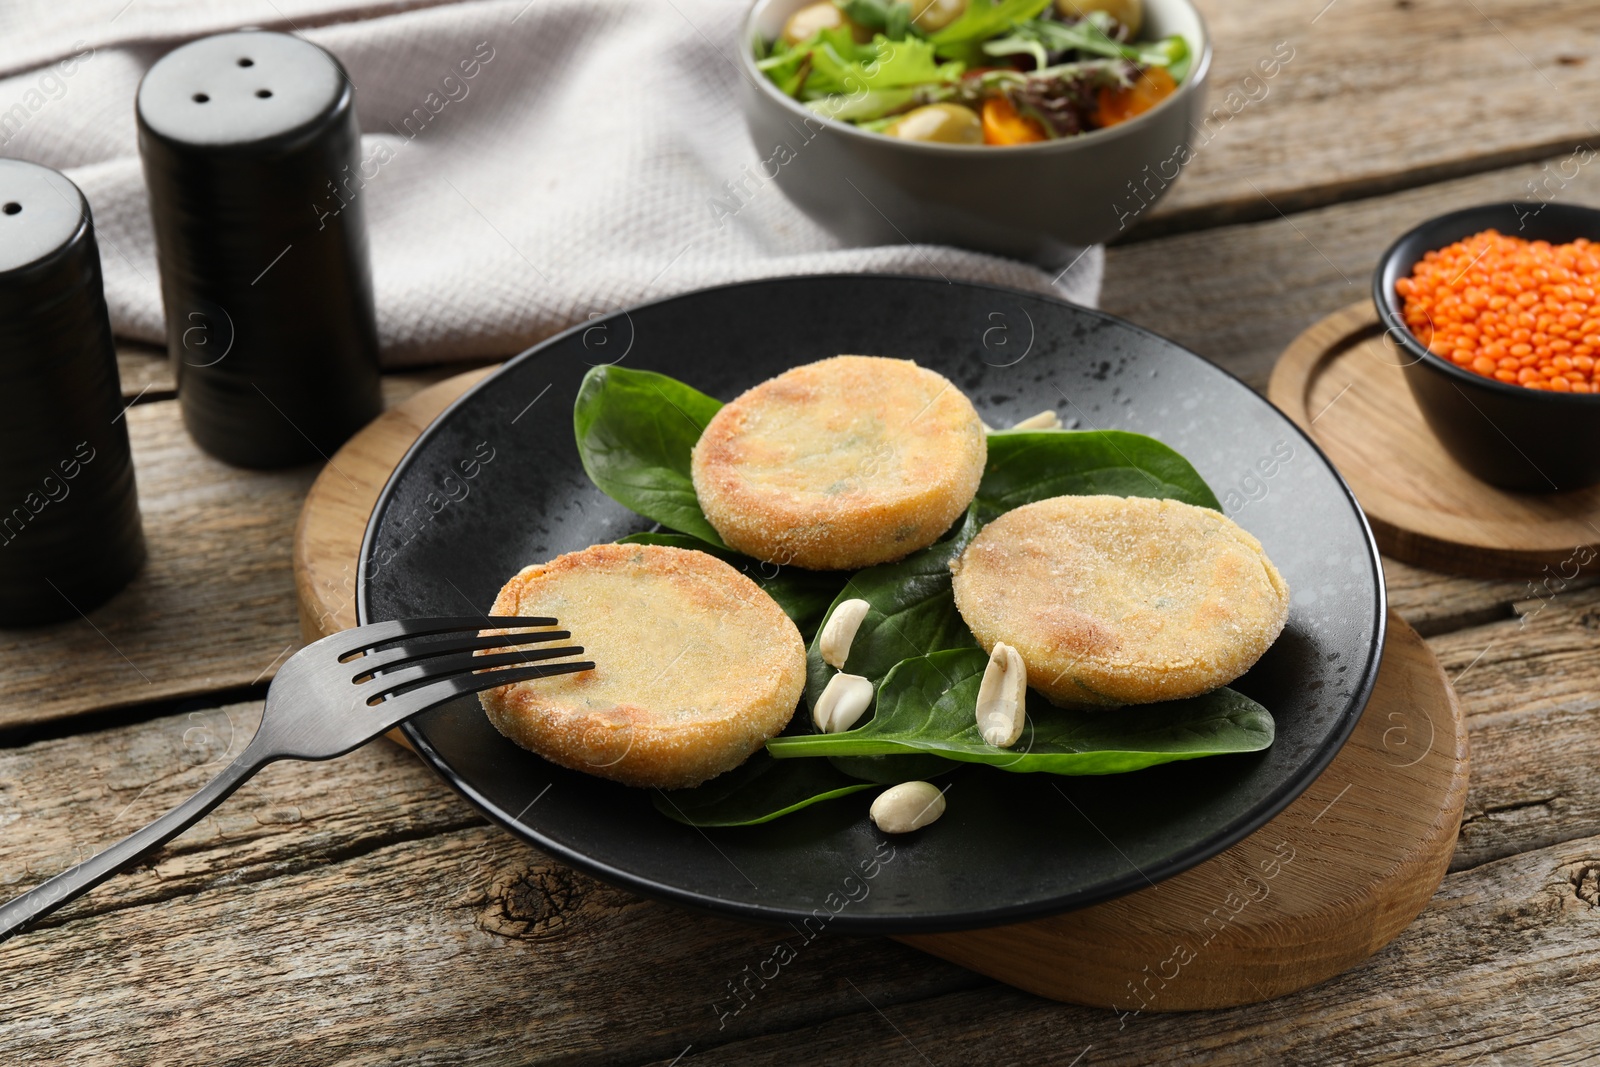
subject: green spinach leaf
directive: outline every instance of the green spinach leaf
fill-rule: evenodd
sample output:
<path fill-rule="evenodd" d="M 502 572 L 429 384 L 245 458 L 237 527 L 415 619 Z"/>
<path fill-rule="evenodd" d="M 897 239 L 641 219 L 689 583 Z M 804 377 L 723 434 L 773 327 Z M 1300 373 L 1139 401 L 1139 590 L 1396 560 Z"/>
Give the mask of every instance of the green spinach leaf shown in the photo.
<path fill-rule="evenodd" d="M 574 408 L 574 428 L 578 450 L 586 473 L 606 495 L 641 515 L 720 548 L 726 547 L 699 507 L 690 472 L 690 452 L 721 403 L 672 378 L 658 373 L 601 365 L 585 374 Z"/>
<path fill-rule="evenodd" d="M 839 571 L 811 571 L 763 562 L 730 549 L 716 546 L 690 535 L 666 532 L 645 532 L 622 537 L 617 543 L 652 544 L 701 551 L 723 560 L 742 572 L 771 596 L 795 623 L 803 638 L 809 643 L 821 624 L 829 607 L 850 575 Z"/>
<path fill-rule="evenodd" d="M 723 827 L 752 825 L 767 822 L 815 803 L 872 788 L 875 784 L 842 774 L 826 760 L 777 761 L 764 752 L 758 752 L 740 766 L 694 788 L 666 791 L 652 789 L 652 800 L 658 811 L 678 822 L 700 827 Z"/>
<path fill-rule="evenodd" d="M 988 435 L 988 461 L 977 495 L 978 520 L 986 524 L 1005 511 L 1044 499 L 1066 495 L 1106 495 L 1166 498 L 1220 511 L 1221 506 L 1211 489 L 1182 455 L 1154 438 L 1125 431 L 1043 431 L 999 431 Z"/>
<path fill-rule="evenodd" d="M 1263 750 L 1273 742 L 1275 724 L 1265 708 L 1227 687 L 1190 699 L 1093 712 L 1078 712 L 1055 708 L 1030 690 L 1027 725 L 1016 745 L 1008 750 L 987 745 L 975 722 L 976 697 L 988 658 L 978 649 L 959 649 L 910 658 L 895 667 L 880 687 L 874 717 L 862 727 L 839 734 L 779 737 L 768 741 L 768 751 L 781 762 L 792 757 L 886 755 L 924 752 L 956 761 L 982 763 L 1013 772 L 1089 775 L 1122 773 L 1172 761 Z"/>

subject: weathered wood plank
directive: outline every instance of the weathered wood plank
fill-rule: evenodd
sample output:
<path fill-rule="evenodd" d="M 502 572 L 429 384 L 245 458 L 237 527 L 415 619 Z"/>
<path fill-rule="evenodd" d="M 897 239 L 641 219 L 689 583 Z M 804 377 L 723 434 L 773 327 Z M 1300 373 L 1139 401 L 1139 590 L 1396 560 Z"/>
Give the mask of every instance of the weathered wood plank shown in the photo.
<path fill-rule="evenodd" d="M 1600 90 L 1600 9 L 1585 0 L 1513 0 L 1477 5 L 1449 0 L 1293 0 L 1248 4 L 1198 0 L 1212 30 L 1216 51 L 1209 98 L 1212 116 L 1195 135 L 1194 163 L 1143 225 L 1144 234 L 1263 218 L 1360 196 L 1369 196 L 1566 152 L 1597 133 L 1582 103 Z M 1281 61 L 1272 77 L 1261 77 L 1263 62 Z M 1123 211 L 1139 204 L 1131 194 Z"/>
<path fill-rule="evenodd" d="M 688 914 L 623 893 L 559 867 L 495 829 L 482 827 L 385 847 L 253 885 L 217 878 L 206 891 L 142 907 L 111 911 L 21 936 L 6 946 L 7 966 L 0 978 L 0 1062 L 120 1063 L 307 1064 L 404 1062 L 422 1064 L 615 1063 L 675 1055 L 690 1044 L 810 1024 L 852 1009 L 858 990 L 882 1002 L 919 999 L 985 983 L 983 979 L 890 942 L 776 932 Z M 757 973 L 786 938 L 794 957 L 769 965 L 764 989 Z M 239 1005 L 248 1004 L 250 1042 L 238 1041 Z M 741 1011 L 729 984 L 749 989 Z"/>
<path fill-rule="evenodd" d="M 1386 557 L 1382 560 L 1390 607 L 1426 637 L 1462 628 L 1514 617 L 1513 604 L 1531 596 L 1529 586 L 1540 576 L 1531 574 L 1526 582 L 1464 578 L 1439 574 Z M 1590 584 L 1591 579 L 1585 578 L 1583 584 Z"/>
<path fill-rule="evenodd" d="M 414 1062 L 495 1063 L 515 1048 L 528 1063 L 671 1059 L 688 1047 L 714 1062 L 917 1062 L 878 1010 L 935 1061 L 1065 1062 L 1092 1043 L 1090 1062 L 1165 1062 L 1179 1053 L 1226 1062 L 1393 1062 L 1430 1031 L 1410 1021 L 1414 988 L 1427 985 L 1421 1009 L 1450 1006 L 1449 1022 L 1482 1043 L 1448 1048 L 1444 1062 L 1464 1062 L 1530 1038 L 1541 1057 L 1560 1054 L 1568 1037 L 1526 1032 L 1522 1014 L 1496 1011 L 1497 999 L 1513 991 L 1592 1043 L 1575 985 L 1596 972 L 1590 942 L 1600 921 L 1576 910 L 1600 866 L 1599 836 L 1455 873 L 1421 920 L 1372 963 L 1311 992 L 1263 1008 L 1177 1017 L 1137 1016 L 1120 1032 L 1114 1015 L 1053 1005 L 996 987 L 889 942 L 792 936 L 686 915 L 578 877 L 486 825 L 408 755 L 378 743 L 329 764 L 276 764 L 141 869 L 119 877 L 7 947 L 8 971 L 0 983 L 0 1063 L 44 1055 L 69 1011 L 98 1025 L 74 1029 L 73 1062 L 163 1061 L 160 1043 L 176 1034 L 217 1062 L 379 1062 L 392 1045 Z M 1582 669 L 1600 611 L 1600 589 L 1562 593 L 1529 618 L 1466 630 L 1432 642 L 1458 676 L 1475 725 L 1476 790 L 1496 798 L 1560 788 L 1541 832 L 1580 832 L 1600 824 L 1586 776 L 1600 754 L 1591 724 L 1596 680 Z M 183 797 L 255 726 L 257 705 L 233 705 L 0 751 L 0 884 L 16 892 Z M 223 1048 L 226 1002 L 265 1004 L 259 1047 Z M 1523 848 L 1533 824 L 1489 818 L 1462 851 Z M 796 954 L 765 987 L 751 977 L 743 1010 L 731 993 L 787 939 Z M 159 975 L 163 995 L 152 1003 L 139 975 Z M 1528 682 L 1547 678 L 1530 704 Z"/>
<path fill-rule="evenodd" d="M 889 1063 L 1166 1064 L 1411 1064 L 1468 1065 L 1585 1062 L 1600 1039 L 1600 1025 L 1582 988 L 1600 976 L 1593 940 L 1600 935 L 1600 838 L 1589 838 L 1451 875 L 1424 915 L 1366 965 L 1310 990 L 1264 1004 L 1218 1012 L 1128 1015 L 1050 1004 L 1002 987 L 987 987 L 899 1005 L 859 996 L 855 1015 L 693 1052 L 696 1064 Z M 1152 959 L 1152 974 L 1166 964 Z"/>
<path fill-rule="evenodd" d="M 336 761 L 311 763 L 288 761 L 268 766 L 223 805 L 160 852 L 158 870 L 149 863 L 116 878 L 45 921 L 52 924 L 81 916 L 200 892 L 220 882 L 249 883 L 282 876 L 389 843 L 483 824 L 483 818 L 398 746 L 378 741 Z M 76 863 L 172 808 L 216 774 L 251 739 L 262 715 L 260 702 L 200 709 L 130 725 L 0 751 L 0 897 L 20 892 Z"/>
<path fill-rule="evenodd" d="M 1557 584 L 1521 604 L 1521 617 L 1433 638 L 1429 642 L 1456 687 L 1466 711 L 1472 750 L 1472 770 L 1462 829 L 1453 865 L 1457 869 L 1581 836 L 1600 834 L 1600 792 L 1595 789 L 1595 768 L 1600 765 L 1600 665 L 1594 652 L 1600 625 L 1600 591 L 1592 587 L 1563 590 Z"/>
<path fill-rule="evenodd" d="M 1557 173 L 1565 157 L 1556 157 L 1543 164 L 1517 167 L 1373 199 L 1354 202 L 1249 225 L 1236 225 L 1108 249 L 1101 306 L 1179 342 L 1263 390 L 1275 359 L 1294 337 L 1319 319 L 1370 294 L 1371 275 L 1380 254 L 1404 231 L 1427 218 L 1450 210 L 1496 200 L 1528 199 L 1527 182 L 1545 180 L 1545 164 Z M 1581 167 L 1564 187 L 1553 185 L 1541 198 L 1580 203 L 1600 201 L 1600 166 Z M 1352 151 L 1349 145 L 1367 145 L 1359 135 L 1339 149 L 1353 158 L 1366 158 L 1367 150 Z M 1240 12 L 1255 11 L 1259 5 L 1237 5 Z M 1590 18 L 1600 18 L 1600 6 L 1592 6 Z M 1339 0 L 1334 12 L 1353 0 Z"/>
<path fill-rule="evenodd" d="M 1600 837 L 1574 841 L 1452 875 L 1423 916 L 1368 964 L 1317 988 L 1270 1004 L 1216 1013 L 1130 1015 L 1058 1005 L 994 986 L 890 942 L 761 930 L 687 914 L 632 897 L 555 866 L 490 827 L 468 827 L 420 840 L 386 844 L 260 881 L 217 868 L 183 895 L 94 913 L 24 935 L 7 946 L 0 1056 L 9 1062 L 68 1053 L 74 1063 L 171 1062 L 173 1038 L 215 1063 L 376 1063 L 400 1050 L 415 1063 L 529 1063 L 670 1062 L 688 1050 L 705 1063 L 882 1062 L 1067 1062 L 1091 1045 L 1089 1062 L 1400 1063 L 1427 1047 L 1432 1062 L 1550 1062 L 1593 1045 L 1600 1027 L 1579 990 L 1600 972 L 1591 946 L 1600 929 Z M 145 878 L 191 880 L 194 866 L 219 860 L 213 852 L 164 855 Z M 251 1044 L 231 1041 L 238 1003 L 251 1004 Z M 290 783 L 262 781 L 268 794 Z"/>
<path fill-rule="evenodd" d="M 654 1057 L 684 1034 L 750 1035 L 774 1025 L 796 1026 L 845 1010 L 855 994 L 841 975 L 890 1002 L 985 984 L 986 980 L 891 942 L 798 935 L 690 915 L 613 889 L 555 864 L 481 819 L 411 756 L 387 742 L 376 742 L 334 762 L 275 764 L 139 868 L 118 876 L 7 945 L 8 968 L 0 981 L 0 1063 L 47 1057 L 75 1063 L 158 1062 L 178 1031 L 188 1052 L 215 1063 L 384 1062 L 387 1048 L 405 1047 L 407 1062 L 498 1063 L 514 1047 L 540 1062 L 607 1062 L 611 1056 Z M 0 754 L 0 897 L 26 888 L 180 800 L 244 744 L 260 717 L 259 704 L 240 704 L 47 741 Z M 243 990 L 264 1009 L 260 1045 L 225 1049 L 227 1000 Z M 159 1002 L 152 1003 L 138 973 L 160 974 Z M 79 991 L 46 977 L 57 970 L 81 975 Z M 787 937 L 795 952 L 771 964 L 776 944 Z M 71 1044 L 52 1045 L 54 1028 L 71 1033 Z M 380 1016 L 390 1022 L 363 1036 L 367 1021 Z M 65 1012 L 96 1026 L 67 1028 Z M 91 986 L 102 999 L 93 1005 L 79 999 Z M 306 1030 L 306 1013 L 322 1021 Z"/>

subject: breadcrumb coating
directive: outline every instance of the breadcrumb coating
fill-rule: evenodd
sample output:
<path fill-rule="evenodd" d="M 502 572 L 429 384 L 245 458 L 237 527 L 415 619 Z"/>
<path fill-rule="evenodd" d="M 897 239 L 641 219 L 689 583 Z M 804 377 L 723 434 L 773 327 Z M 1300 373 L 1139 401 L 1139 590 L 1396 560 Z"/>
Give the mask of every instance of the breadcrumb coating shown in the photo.
<path fill-rule="evenodd" d="M 982 530 L 952 566 L 955 604 L 985 651 L 1002 641 L 1018 649 L 1026 664 L 1029 684 L 1058 705 L 1083 707 L 1146 703 L 1199 695 L 1230 682 L 1249 669 L 1278 637 L 1288 617 L 1289 588 L 1254 537 L 1219 512 L 1171 500 L 1106 496 L 1063 496 L 1036 502 L 1005 513 Z"/>
<path fill-rule="evenodd" d="M 853 569 L 899 559 L 936 541 L 972 502 L 987 460 L 984 426 L 969 400 L 945 377 L 905 360 L 845 355 L 798 367 L 754 387 L 721 409 L 708 425 L 693 450 L 692 475 L 699 502 L 710 523 L 729 546 L 766 561 L 812 569 Z"/>
<path fill-rule="evenodd" d="M 513 742 L 565 767 L 632 785 L 673 789 L 693 786 L 739 765 L 786 725 L 797 705 L 805 682 L 805 649 L 796 626 L 766 592 L 730 565 L 705 553 L 663 546 L 602 544 L 523 569 L 503 587 L 492 608 L 494 615 L 554 616 L 597 666 L 593 670 L 512 684 L 482 693 L 480 700 L 493 726 Z"/>

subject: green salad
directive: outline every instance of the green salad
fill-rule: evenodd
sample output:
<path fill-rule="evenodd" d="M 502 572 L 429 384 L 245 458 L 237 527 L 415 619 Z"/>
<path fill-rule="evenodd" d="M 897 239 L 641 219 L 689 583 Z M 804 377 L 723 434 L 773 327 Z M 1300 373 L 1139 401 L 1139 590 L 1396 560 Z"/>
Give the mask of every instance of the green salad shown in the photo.
<path fill-rule="evenodd" d="M 1122 431 L 1014 430 L 990 433 L 982 482 L 964 518 L 937 542 L 898 561 L 849 572 L 810 571 L 764 563 L 726 547 L 700 509 L 691 477 L 691 448 L 722 403 L 672 378 L 646 371 L 603 365 L 586 374 L 574 408 L 577 447 L 588 476 L 606 495 L 666 529 L 621 540 L 705 551 L 735 566 L 761 586 L 794 622 L 808 645 L 807 700 L 814 708 L 832 674 L 819 648 L 824 622 L 848 599 L 869 604 L 849 648 L 850 670 L 872 682 L 875 696 L 863 721 L 839 733 L 818 733 L 810 716 L 800 715 L 744 764 L 695 788 L 653 792 L 657 808 L 672 819 L 698 826 L 749 826 L 858 791 L 949 775 L 981 763 L 1007 772 L 1091 775 L 1123 773 L 1173 761 L 1264 750 L 1274 741 L 1274 719 L 1264 707 L 1228 687 L 1189 699 L 1119 708 L 1115 715 L 1057 708 L 1029 689 L 1023 735 L 1009 748 L 985 742 L 973 712 L 988 660 L 956 608 L 949 565 L 984 525 L 1013 508 L 1066 494 L 1164 498 L 1221 511 L 1217 498 L 1186 459 L 1154 438 Z"/>
<path fill-rule="evenodd" d="M 1125 122 L 1169 97 L 1188 74 L 1192 56 L 1181 35 L 1144 41 L 1142 0 L 822 0 L 795 11 L 776 40 L 755 42 L 758 68 L 782 91 L 821 115 L 891 136 L 918 141 L 1006 146 L 1061 139 Z"/>

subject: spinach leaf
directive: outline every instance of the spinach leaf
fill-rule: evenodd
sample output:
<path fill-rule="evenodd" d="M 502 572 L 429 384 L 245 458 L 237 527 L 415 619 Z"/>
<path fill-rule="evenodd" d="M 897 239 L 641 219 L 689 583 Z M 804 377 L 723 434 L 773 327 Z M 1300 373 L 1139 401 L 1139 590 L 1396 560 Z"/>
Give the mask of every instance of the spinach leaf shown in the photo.
<path fill-rule="evenodd" d="M 1220 511 L 1221 506 L 1211 489 L 1182 455 L 1152 437 L 1124 431 L 998 431 L 987 436 L 988 459 L 977 497 L 978 520 L 983 524 L 1016 507 L 1061 495 L 1106 495 L 1166 498 Z"/>
<path fill-rule="evenodd" d="M 1056 709 L 1030 690 L 1027 725 L 1014 748 L 999 749 L 984 742 L 975 721 L 976 697 L 988 658 L 978 649 L 960 649 L 911 658 L 895 667 L 880 687 L 875 716 L 863 727 L 838 734 L 778 737 L 768 741 L 768 751 L 781 762 L 791 757 L 881 755 L 928 752 L 954 761 L 984 763 L 1012 772 L 1087 775 L 1122 773 L 1172 761 L 1263 750 L 1273 742 L 1275 725 L 1266 709 L 1227 687 L 1190 699 L 1092 712 Z"/>
<path fill-rule="evenodd" d="M 690 452 L 721 403 L 664 374 L 599 365 L 585 375 L 574 408 L 574 428 L 578 450 L 586 473 L 606 495 L 641 515 L 721 548 L 726 547 L 699 507 L 690 473 Z"/>
<path fill-rule="evenodd" d="M 758 752 L 740 766 L 694 788 L 667 791 L 652 790 L 652 800 L 658 811 L 678 822 L 700 827 L 719 827 L 753 825 L 767 822 L 815 803 L 876 787 L 871 783 L 841 774 L 825 760 L 776 761 L 764 752 Z"/>
<path fill-rule="evenodd" d="M 650 544 L 702 551 L 723 560 L 742 572 L 772 597 L 797 626 L 804 640 L 810 642 L 825 617 L 827 611 L 849 576 L 848 572 L 830 571 L 811 571 L 763 562 L 730 549 L 716 546 L 690 535 L 667 532 L 643 532 L 618 539 L 619 544 Z"/>

